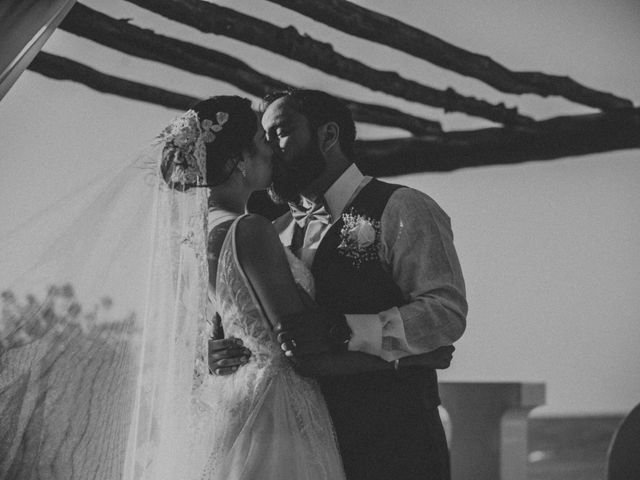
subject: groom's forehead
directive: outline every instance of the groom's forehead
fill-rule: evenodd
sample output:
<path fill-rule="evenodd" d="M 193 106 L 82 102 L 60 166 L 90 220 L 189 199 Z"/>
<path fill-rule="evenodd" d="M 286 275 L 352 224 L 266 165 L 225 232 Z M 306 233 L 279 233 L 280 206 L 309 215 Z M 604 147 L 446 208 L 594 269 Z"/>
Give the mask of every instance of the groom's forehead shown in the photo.
<path fill-rule="evenodd" d="M 290 99 L 286 97 L 282 97 L 269 105 L 264 112 L 262 120 L 265 127 L 270 127 L 287 123 L 289 124 L 302 122 L 306 122 L 306 117 L 295 108 L 295 103 Z"/>

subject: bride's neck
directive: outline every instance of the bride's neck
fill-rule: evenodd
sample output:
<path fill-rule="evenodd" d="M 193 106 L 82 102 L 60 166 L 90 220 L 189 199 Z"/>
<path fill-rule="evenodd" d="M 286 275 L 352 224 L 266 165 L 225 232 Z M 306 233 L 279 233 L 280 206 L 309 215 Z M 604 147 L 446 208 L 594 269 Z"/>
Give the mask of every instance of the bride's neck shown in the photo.
<path fill-rule="evenodd" d="M 247 202 L 251 192 L 238 192 L 238 189 L 232 190 L 226 189 L 223 187 L 210 189 L 209 206 L 211 208 L 223 210 L 240 215 L 245 213 Z"/>

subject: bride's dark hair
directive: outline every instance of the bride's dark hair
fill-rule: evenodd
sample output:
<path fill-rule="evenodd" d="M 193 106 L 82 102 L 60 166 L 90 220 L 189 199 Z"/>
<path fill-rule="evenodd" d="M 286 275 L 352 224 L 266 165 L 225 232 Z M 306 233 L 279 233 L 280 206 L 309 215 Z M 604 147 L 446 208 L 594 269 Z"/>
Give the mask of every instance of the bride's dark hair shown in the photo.
<path fill-rule="evenodd" d="M 218 114 L 226 114 L 226 120 L 219 131 L 214 132 L 215 136 L 214 140 L 206 144 L 206 186 L 215 186 L 224 183 L 233 172 L 241 158 L 241 154 L 245 149 L 250 151 L 254 148 L 253 139 L 257 130 L 257 120 L 249 99 L 237 96 L 215 96 L 197 103 L 192 108 L 197 114 L 201 125 L 205 120 L 209 120 L 215 125 L 219 125 Z M 196 186 L 195 182 L 182 185 L 173 184 L 170 180 L 174 165 L 173 164 L 171 152 L 178 147 L 168 144 L 164 147 L 161 169 L 165 181 L 177 189 L 184 190 Z"/>

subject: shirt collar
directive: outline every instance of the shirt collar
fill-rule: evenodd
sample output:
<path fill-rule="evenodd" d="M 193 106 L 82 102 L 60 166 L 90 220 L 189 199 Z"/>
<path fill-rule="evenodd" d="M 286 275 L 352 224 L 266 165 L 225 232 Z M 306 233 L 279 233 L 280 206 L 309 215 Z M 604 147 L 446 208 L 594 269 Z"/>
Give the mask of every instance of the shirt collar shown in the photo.
<path fill-rule="evenodd" d="M 364 176 L 355 164 L 351 164 L 333 184 L 329 188 L 324 195 L 325 203 L 334 221 L 338 219 L 354 196 L 371 178 Z"/>

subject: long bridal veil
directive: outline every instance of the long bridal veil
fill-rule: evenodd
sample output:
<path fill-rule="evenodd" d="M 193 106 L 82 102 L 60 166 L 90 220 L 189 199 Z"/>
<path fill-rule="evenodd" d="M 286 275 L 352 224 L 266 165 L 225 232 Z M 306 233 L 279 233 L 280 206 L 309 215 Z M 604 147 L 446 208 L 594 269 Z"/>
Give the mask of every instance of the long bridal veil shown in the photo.
<path fill-rule="evenodd" d="M 193 188 L 183 192 L 168 188 L 160 174 L 158 166 L 160 144 L 118 172 L 69 196 L 0 240 L 0 479 L 33 479 L 193 479 L 207 455 L 208 431 L 192 394 L 207 374 L 206 353 L 206 188 Z"/>

